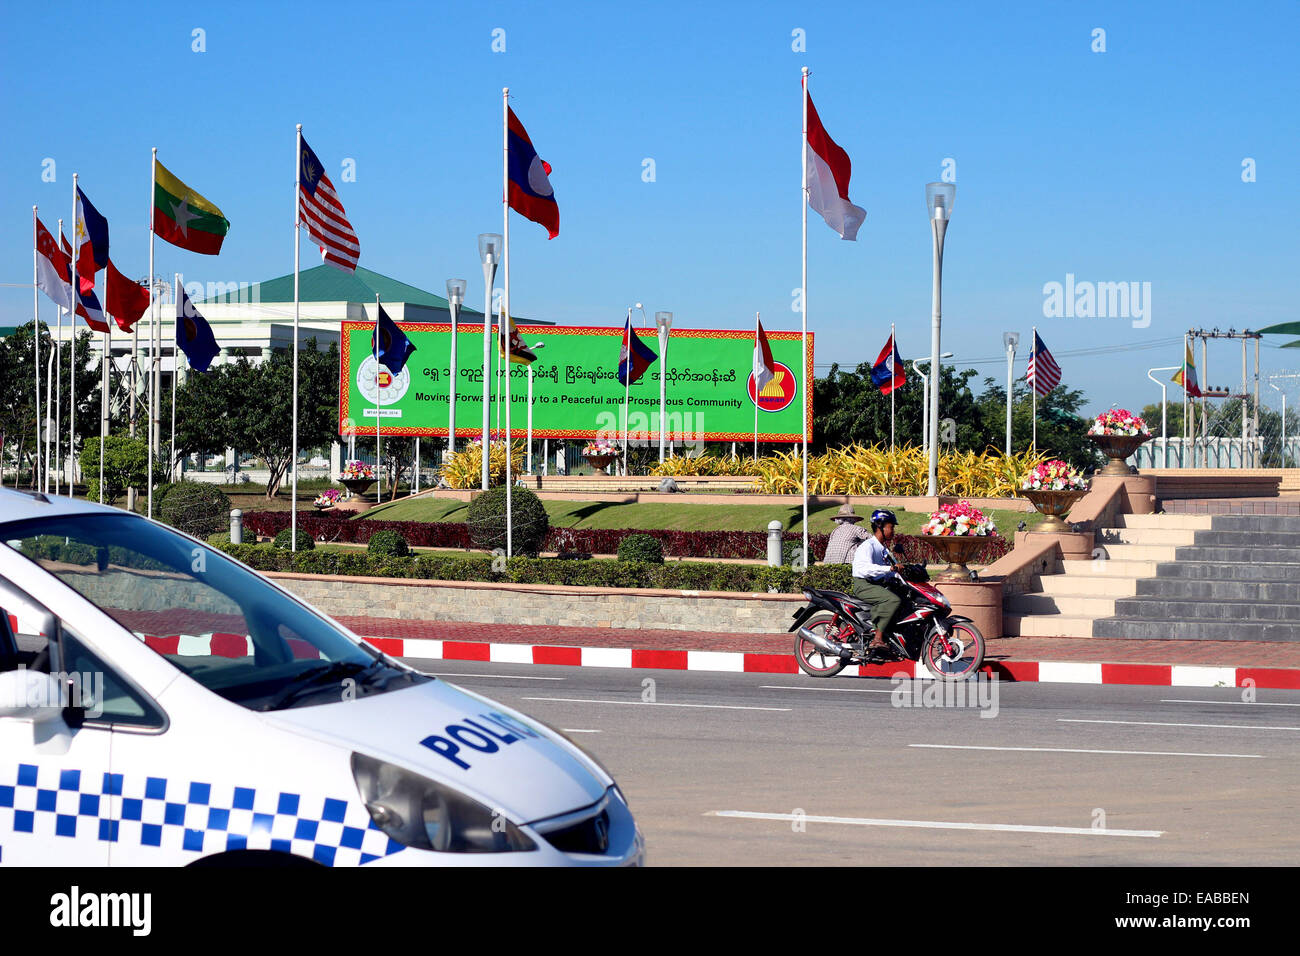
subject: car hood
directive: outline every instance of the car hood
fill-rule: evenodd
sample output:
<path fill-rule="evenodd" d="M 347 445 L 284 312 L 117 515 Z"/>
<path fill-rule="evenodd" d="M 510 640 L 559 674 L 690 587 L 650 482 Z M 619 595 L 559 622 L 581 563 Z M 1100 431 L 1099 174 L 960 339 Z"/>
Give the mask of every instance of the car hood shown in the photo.
<path fill-rule="evenodd" d="M 511 709 L 440 680 L 433 680 L 408 688 L 327 704 L 287 709 L 266 714 L 264 720 L 278 728 L 385 760 L 450 786 L 518 822 L 525 823 L 572 811 L 597 801 L 613 781 L 578 748 L 539 723 Z"/>

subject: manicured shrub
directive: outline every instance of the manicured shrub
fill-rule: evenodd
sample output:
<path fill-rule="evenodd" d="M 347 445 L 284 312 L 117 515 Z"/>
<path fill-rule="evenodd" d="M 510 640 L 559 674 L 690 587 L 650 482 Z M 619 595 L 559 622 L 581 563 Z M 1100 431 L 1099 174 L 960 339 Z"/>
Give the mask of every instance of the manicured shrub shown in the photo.
<path fill-rule="evenodd" d="M 297 531 L 296 543 L 298 552 L 314 550 L 315 542 L 311 535 L 300 527 Z M 291 529 L 286 529 L 275 535 L 272 546 L 277 549 L 289 550 L 292 548 L 293 536 Z"/>
<path fill-rule="evenodd" d="M 467 508 L 467 523 L 471 540 L 476 548 L 489 551 L 506 548 L 506 488 L 494 488 L 475 496 Z M 522 488 L 511 489 L 512 539 L 513 551 L 523 555 L 537 555 L 541 550 L 549 529 L 549 518 L 542 503 L 533 492 Z"/>
<path fill-rule="evenodd" d="M 406 540 L 395 531 L 386 529 L 373 533 L 370 537 L 367 548 L 367 554 L 374 556 L 404 557 L 410 554 L 410 548 Z"/>
<path fill-rule="evenodd" d="M 659 564 L 663 563 L 663 547 L 657 539 L 650 535 L 641 533 L 627 535 L 618 545 L 617 555 L 619 562 L 637 562 Z"/>
<path fill-rule="evenodd" d="M 163 522 L 183 532 L 202 539 L 228 525 L 231 507 L 230 498 L 214 485 L 197 482 L 183 481 L 171 485 L 159 501 L 159 516 Z"/>

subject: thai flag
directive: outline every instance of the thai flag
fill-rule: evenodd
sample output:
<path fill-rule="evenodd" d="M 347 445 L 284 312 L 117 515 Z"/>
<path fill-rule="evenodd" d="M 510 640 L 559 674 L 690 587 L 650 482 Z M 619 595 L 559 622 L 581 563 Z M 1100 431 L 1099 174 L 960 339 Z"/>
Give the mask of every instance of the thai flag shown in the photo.
<path fill-rule="evenodd" d="M 906 377 L 902 358 L 898 351 L 894 337 L 892 333 L 871 370 L 871 377 L 873 384 L 880 387 L 882 395 L 888 395 L 895 389 L 900 387 L 906 383 Z"/>
<path fill-rule="evenodd" d="M 508 206 L 527 218 L 544 226 L 548 231 L 548 239 L 554 239 L 559 234 L 559 211 L 549 179 L 552 167 L 538 156 L 526 131 L 513 112 L 508 108 L 507 140 L 508 146 Z"/>
<path fill-rule="evenodd" d="M 625 323 L 617 375 L 618 382 L 626 386 L 636 383 L 653 362 L 657 360 L 657 355 L 637 336 L 633 333 L 630 313 Z"/>

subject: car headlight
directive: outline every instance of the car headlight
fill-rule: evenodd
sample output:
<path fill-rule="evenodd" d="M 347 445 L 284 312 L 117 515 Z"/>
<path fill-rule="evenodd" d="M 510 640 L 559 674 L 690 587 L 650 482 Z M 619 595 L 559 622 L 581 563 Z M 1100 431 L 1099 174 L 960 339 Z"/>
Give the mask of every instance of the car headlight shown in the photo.
<path fill-rule="evenodd" d="M 503 815 L 452 789 L 399 767 L 358 753 L 352 753 L 351 765 L 360 796 L 376 826 L 389 837 L 407 847 L 444 852 L 478 853 L 531 851 L 536 849 L 534 842 Z"/>

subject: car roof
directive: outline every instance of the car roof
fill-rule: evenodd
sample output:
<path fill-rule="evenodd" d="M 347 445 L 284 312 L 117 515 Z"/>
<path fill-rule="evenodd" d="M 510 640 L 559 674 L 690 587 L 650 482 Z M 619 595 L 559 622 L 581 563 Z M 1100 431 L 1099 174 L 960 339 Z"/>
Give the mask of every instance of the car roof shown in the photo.
<path fill-rule="evenodd" d="M 49 494 L 4 488 L 0 488 L 0 526 L 12 521 L 19 521 L 33 518 L 72 515 L 117 514 L 128 514 L 123 510 L 95 503 Z"/>

